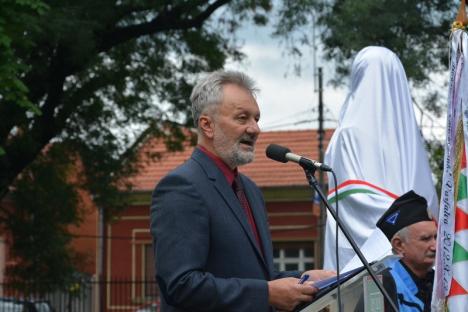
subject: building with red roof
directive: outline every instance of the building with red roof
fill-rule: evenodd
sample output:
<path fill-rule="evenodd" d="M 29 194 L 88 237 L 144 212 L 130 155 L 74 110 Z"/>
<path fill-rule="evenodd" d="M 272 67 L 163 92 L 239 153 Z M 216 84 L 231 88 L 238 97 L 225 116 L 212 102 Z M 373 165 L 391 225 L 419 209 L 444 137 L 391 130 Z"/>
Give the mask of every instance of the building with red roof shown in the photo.
<path fill-rule="evenodd" d="M 103 249 L 99 243 L 102 235 L 99 229 L 99 214 L 89 194 L 83 194 L 85 216 L 82 225 L 69 228 L 76 237 L 72 243 L 75 250 L 88 256 L 84 262 L 81 271 L 95 276 L 104 268 L 99 280 L 113 280 L 136 281 L 155 280 L 152 243 L 149 226 L 151 195 L 155 186 L 167 173 L 189 159 L 194 147 L 192 137 L 185 142 L 183 151 L 168 151 L 163 141 L 156 138 L 148 140 L 141 149 L 141 171 L 131 179 L 133 190 L 128 194 L 130 205 L 119 215 L 112 218 L 104 227 Z M 294 163 L 280 163 L 266 157 L 265 150 L 269 144 L 277 144 L 289 147 L 295 153 L 313 159 L 319 159 L 318 144 L 318 134 L 316 130 L 294 130 L 292 131 L 270 131 L 261 133 L 257 142 L 254 162 L 239 168 L 241 172 L 250 177 L 261 189 L 264 195 L 274 247 L 274 260 L 278 270 L 306 270 L 314 267 L 319 249 L 318 243 L 320 208 L 313 200 L 314 192 L 309 186 L 301 167 Z M 105 284 L 99 297 L 102 299 L 100 311 L 132 311 L 153 299 L 157 290 L 154 283 L 135 283 L 130 285 L 132 295 L 124 294 L 112 284 Z M 1 267 L 14 260 L 9 258 L 8 248 L 4 243 L 0 248 L 0 276 L 3 277 Z M 325 131 L 323 145 L 325 150 L 334 130 L 330 129 Z M 156 159 L 150 159 L 147 154 L 157 154 Z M 100 256 L 103 256 L 103 265 L 100 265 Z M 97 288 L 95 298 L 99 296 Z M 93 306 L 100 305 L 94 301 Z"/>
<path fill-rule="evenodd" d="M 316 262 L 315 257 L 319 248 L 317 241 L 319 230 L 319 221 L 320 207 L 313 203 L 314 192 L 309 186 L 301 167 L 294 163 L 280 163 L 267 158 L 265 154 L 266 147 L 273 143 L 289 147 L 295 153 L 314 159 L 319 159 L 318 144 L 318 134 L 316 130 L 295 130 L 293 131 L 278 131 L 262 132 L 258 138 L 254 162 L 239 168 L 240 171 L 250 177 L 263 191 L 267 208 L 274 247 L 275 265 L 281 270 L 303 270 L 313 268 Z M 139 174 L 133 178 L 134 189 L 131 195 L 131 206 L 106 227 L 105 279 L 128 278 L 135 280 L 154 279 L 153 250 L 149 227 L 149 208 L 151 200 L 151 194 L 155 186 L 162 177 L 189 158 L 194 148 L 190 143 L 186 142 L 184 151 L 168 152 L 163 142 L 157 138 L 147 142 L 141 151 L 159 154 L 159 159 L 155 161 L 145 161 Z M 325 149 L 334 130 L 325 130 L 323 145 Z M 113 303 L 112 294 L 108 293 L 107 308 L 119 308 Z M 152 290 L 139 289 L 143 294 Z"/>

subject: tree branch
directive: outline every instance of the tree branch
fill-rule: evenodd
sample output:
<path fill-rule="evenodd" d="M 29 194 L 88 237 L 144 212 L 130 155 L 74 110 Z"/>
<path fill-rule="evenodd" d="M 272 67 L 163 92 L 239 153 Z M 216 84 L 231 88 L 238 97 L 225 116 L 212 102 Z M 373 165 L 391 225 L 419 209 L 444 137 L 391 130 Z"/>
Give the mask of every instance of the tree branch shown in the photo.
<path fill-rule="evenodd" d="M 200 27 L 217 9 L 233 0 L 217 0 L 208 5 L 203 10 L 203 5 L 211 2 L 207 0 L 196 0 L 171 7 L 170 10 L 164 10 L 151 21 L 131 26 L 114 28 L 107 32 L 96 34 L 96 39 L 101 42 L 79 58 L 70 57 L 74 47 L 65 42 L 49 48 L 50 58 L 43 75 L 32 71 L 25 78 L 31 92 L 29 96 L 35 100 L 45 97 L 45 101 L 42 107 L 42 116 L 36 116 L 29 129 L 20 134 L 4 146 L 5 154 L 0 157 L 0 200 L 8 192 L 8 188 L 20 172 L 33 161 L 46 145 L 63 129 L 68 116 L 73 112 L 72 107 L 65 105 L 63 108 L 64 82 L 67 76 L 72 75 L 86 68 L 90 61 L 97 53 L 106 51 L 120 44 L 142 36 L 170 30 L 181 30 Z M 10 126 L 0 129 L 4 137 Z M 136 8 L 141 11 L 144 8 Z"/>
<path fill-rule="evenodd" d="M 217 9 L 231 1 L 232 0 L 219 0 L 211 4 L 202 12 L 192 19 L 188 18 L 182 18 L 182 14 L 186 11 L 187 7 L 184 8 L 182 5 L 174 7 L 171 11 L 163 12 L 151 21 L 146 23 L 139 24 L 121 28 L 117 28 L 103 36 L 102 44 L 98 47 L 98 51 L 101 52 L 106 51 L 117 45 L 135 38 L 142 36 L 169 30 L 182 30 L 192 28 L 199 28 Z"/>
<path fill-rule="evenodd" d="M 50 70 L 50 76 L 51 80 L 47 92 L 48 96 L 42 109 L 42 115 L 35 118 L 32 129 L 18 135 L 17 137 L 4 147 L 6 154 L 1 157 L 0 166 L 0 172 L 2 172 L 0 179 L 0 199 L 6 193 L 8 185 L 12 183 L 18 174 L 23 171 L 26 166 L 32 162 L 42 150 L 58 132 L 61 128 L 56 126 L 54 115 L 55 109 L 61 102 L 63 95 L 63 86 L 65 79 L 63 60 L 63 55 L 58 51 Z"/>

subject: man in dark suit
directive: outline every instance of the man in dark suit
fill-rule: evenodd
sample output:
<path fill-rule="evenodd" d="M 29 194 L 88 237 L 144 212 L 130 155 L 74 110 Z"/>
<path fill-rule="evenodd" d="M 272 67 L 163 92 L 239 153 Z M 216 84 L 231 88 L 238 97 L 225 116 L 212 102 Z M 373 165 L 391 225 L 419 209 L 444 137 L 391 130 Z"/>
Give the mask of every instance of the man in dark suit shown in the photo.
<path fill-rule="evenodd" d="M 162 293 L 162 311 L 249 311 L 264 312 L 278 310 L 292 311 L 299 302 L 311 301 L 316 290 L 310 282 L 299 284 L 300 272 L 276 272 L 273 265 L 272 244 L 268 226 L 264 200 L 258 187 L 249 178 L 237 172 L 237 167 L 253 161 L 255 144 L 260 130 L 258 126 L 260 112 L 254 96 L 256 91 L 252 80 L 243 73 L 217 71 L 210 74 L 195 86 L 191 96 L 193 116 L 198 132 L 198 145 L 189 160 L 162 179 L 153 193 L 151 212 L 151 230 L 155 251 L 156 277 Z M 308 271 L 311 280 L 333 276 L 333 271 Z"/>

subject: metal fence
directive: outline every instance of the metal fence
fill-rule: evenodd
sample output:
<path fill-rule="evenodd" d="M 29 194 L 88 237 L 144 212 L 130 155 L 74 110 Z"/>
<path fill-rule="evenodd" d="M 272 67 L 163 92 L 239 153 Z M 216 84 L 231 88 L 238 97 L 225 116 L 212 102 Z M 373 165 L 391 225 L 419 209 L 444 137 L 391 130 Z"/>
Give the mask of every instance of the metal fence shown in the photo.
<path fill-rule="evenodd" d="M 119 279 L 107 281 L 100 281 L 90 280 L 77 282 L 70 285 L 64 290 L 46 293 L 42 290 L 47 288 L 47 283 L 15 285 L 7 284 L 0 284 L 0 312 L 108 312 L 112 311 L 127 312 L 159 312 L 159 290 L 155 281 Z"/>

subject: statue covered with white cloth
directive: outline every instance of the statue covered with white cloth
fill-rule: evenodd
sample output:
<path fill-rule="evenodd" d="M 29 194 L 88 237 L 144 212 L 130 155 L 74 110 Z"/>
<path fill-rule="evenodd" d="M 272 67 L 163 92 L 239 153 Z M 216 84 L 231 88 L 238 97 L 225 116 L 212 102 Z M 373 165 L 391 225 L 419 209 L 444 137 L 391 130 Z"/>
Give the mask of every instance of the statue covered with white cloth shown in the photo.
<path fill-rule="evenodd" d="M 438 201 L 421 133 L 416 121 L 406 76 L 402 65 L 396 54 L 386 48 L 373 46 L 362 49 L 355 58 L 352 66 L 350 90 L 341 110 L 338 127 L 333 135 L 325 155 L 325 162 L 335 169 L 338 180 L 338 188 L 330 184 L 329 201 L 333 204 L 339 198 L 339 217 L 345 224 L 366 258 L 370 262 L 391 253 L 391 247 L 387 239 L 375 226 L 377 221 L 396 198 L 412 189 L 427 199 L 429 210 L 437 211 Z M 336 233 L 335 220 L 328 214 L 326 227 L 324 253 L 324 268 L 337 270 L 335 249 Z M 340 230 L 339 237 L 339 262 L 341 271 L 362 265 L 344 236 Z M 329 175 L 329 182 L 333 181 Z"/>

